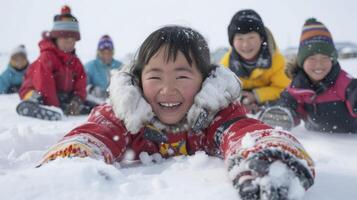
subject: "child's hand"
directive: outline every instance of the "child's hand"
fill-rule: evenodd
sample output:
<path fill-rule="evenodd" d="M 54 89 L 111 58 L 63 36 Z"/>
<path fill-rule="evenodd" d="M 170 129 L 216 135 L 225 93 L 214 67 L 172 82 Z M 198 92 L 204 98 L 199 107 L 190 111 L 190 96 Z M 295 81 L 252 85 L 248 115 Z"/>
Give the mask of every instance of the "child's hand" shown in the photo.
<path fill-rule="evenodd" d="M 253 92 L 247 91 L 242 91 L 242 99 L 241 101 L 247 112 L 250 113 L 254 114 L 258 112 L 260 108 L 259 108 L 256 97 L 255 96 Z"/>
<path fill-rule="evenodd" d="M 233 185 L 237 190 L 242 200 L 261 199 L 288 199 L 290 189 L 298 184 L 298 188 L 302 186 L 302 189 L 307 189 L 314 183 L 313 177 L 305 165 L 300 162 L 295 156 L 278 149 L 266 149 L 257 152 L 248 158 L 243 160 L 230 162 L 234 164 L 238 162 L 241 170 L 233 181 Z M 276 177 L 276 170 L 286 171 L 280 175 L 284 177 Z"/>
<path fill-rule="evenodd" d="M 79 115 L 81 110 L 83 106 L 82 100 L 78 96 L 74 96 L 68 105 L 67 109 L 65 111 L 66 114 L 69 115 Z"/>
<path fill-rule="evenodd" d="M 257 100 L 254 94 L 252 93 L 254 92 L 246 91 L 242 91 L 242 101 L 243 105 L 248 105 L 256 103 L 255 104 L 257 103 Z"/>

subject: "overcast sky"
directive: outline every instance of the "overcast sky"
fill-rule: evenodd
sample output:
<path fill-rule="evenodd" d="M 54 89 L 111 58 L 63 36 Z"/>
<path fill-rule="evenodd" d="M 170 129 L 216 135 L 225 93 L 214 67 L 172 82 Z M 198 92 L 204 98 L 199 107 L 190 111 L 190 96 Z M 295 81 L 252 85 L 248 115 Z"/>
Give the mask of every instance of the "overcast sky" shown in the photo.
<path fill-rule="evenodd" d="M 221 46 L 228 46 L 227 31 L 227 26 L 232 16 L 240 9 L 251 8 L 257 11 L 261 16 L 266 26 L 271 29 L 277 42 L 281 49 L 291 46 L 297 46 L 304 21 L 309 17 L 315 17 L 323 22 L 330 30 L 335 41 L 346 41 L 357 42 L 357 10 L 357 1 L 351 0 L 231 0 L 102 0 L 95 1 L 89 0 L 74 0 L 70 1 L 52 0 L 0 0 L 0 18 L 1 22 L 0 39 L 0 52 L 7 52 L 18 44 L 23 43 L 27 46 L 32 59 L 38 56 L 38 44 L 42 30 L 51 30 L 53 16 L 60 11 L 61 5 L 68 4 L 72 9 L 72 14 L 77 17 L 79 21 L 82 40 L 76 45 L 78 54 L 84 63 L 90 58 L 94 57 L 97 43 L 101 35 L 108 34 L 112 37 L 115 43 L 117 58 L 122 58 L 128 53 L 136 51 L 138 47 L 151 32 L 160 27 L 167 24 L 177 24 L 189 26 L 201 32 L 207 39 L 212 50 Z"/>

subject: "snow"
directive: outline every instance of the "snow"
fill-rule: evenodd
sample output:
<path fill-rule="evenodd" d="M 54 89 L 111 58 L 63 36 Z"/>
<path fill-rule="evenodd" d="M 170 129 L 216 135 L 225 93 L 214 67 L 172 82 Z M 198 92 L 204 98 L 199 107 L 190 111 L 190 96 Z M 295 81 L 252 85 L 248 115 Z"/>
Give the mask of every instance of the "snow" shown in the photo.
<path fill-rule="evenodd" d="M 157 155 L 141 155 L 144 164 L 134 163 L 130 164 L 110 165 L 91 159 L 59 159 L 39 168 L 35 168 L 48 148 L 59 140 L 69 131 L 86 120 L 87 116 L 73 117 L 66 117 L 61 121 L 46 121 L 18 116 L 15 109 L 19 101 L 18 95 L 13 95 L 0 95 L 0 199 L 18 200 L 29 199 L 43 200 L 82 199 L 92 200 L 99 199 L 104 200 L 108 199 L 175 200 L 189 199 L 202 200 L 237 199 L 237 191 L 233 189 L 225 165 L 221 159 L 208 156 L 202 152 L 198 152 L 193 156 L 182 156 L 163 160 Z M 278 13 L 271 2 L 249 1 L 245 2 L 231 1 L 215 3 L 201 0 L 196 3 L 185 1 L 179 7 L 175 5 L 183 0 L 164 3 L 157 1 L 151 2 L 159 10 L 150 10 L 147 3 L 135 1 L 131 4 L 107 6 L 115 0 L 99 5 L 85 1 L 86 6 L 83 10 L 83 1 L 70 2 L 74 15 L 79 17 L 82 39 L 77 46 L 78 53 L 84 63 L 95 56 L 97 41 L 102 34 L 107 33 L 114 37 L 118 57 L 123 58 L 125 54 L 134 52 L 149 33 L 164 24 L 181 24 L 191 26 L 199 31 L 206 37 L 212 50 L 217 47 L 227 45 L 226 27 L 231 17 L 238 9 L 254 7 L 262 16 L 266 25 L 273 31 L 280 47 L 298 44 L 303 22 L 307 17 L 316 16 L 329 27 L 335 40 L 356 40 L 353 25 L 355 2 L 350 0 L 347 4 L 342 4 L 338 1 L 317 1 L 309 6 L 299 1 L 289 2 L 273 1 L 283 7 Z M 300 140 L 315 162 L 317 175 L 314 186 L 305 194 L 304 199 L 310 200 L 314 199 L 333 200 L 337 199 L 350 200 L 356 199 L 357 171 L 357 135 L 349 134 L 329 134 L 308 131 L 301 125 L 291 130 L 295 137 Z M 37 44 L 42 31 L 50 29 L 54 13 L 58 11 L 63 2 L 29 1 L 9 1 L 0 3 L 1 16 L 10 25 L 0 33 L 1 46 L 0 53 L 0 72 L 5 69 L 11 48 L 23 42 L 28 49 L 30 60 L 34 60 L 38 54 Z M 342 67 L 357 78 L 357 59 L 341 60 Z M 287 171 L 278 164 L 271 168 L 271 174 L 283 174 Z M 331 15 L 331 9 L 321 9 L 316 14 L 316 8 L 328 4 L 337 14 Z M 295 193 L 290 195 L 297 197 L 302 193 L 296 184 Z M 126 158 L 130 160 L 133 156 L 133 152 L 127 151 Z M 246 138 L 245 145 L 250 146 L 253 138 Z M 202 4 L 206 5 L 201 14 L 196 14 Z M 19 18 L 24 23 L 19 27 Z M 180 16 L 180 18 L 172 18 L 168 16 Z M 108 22 L 107 13 L 112 21 Z M 187 7 L 187 3 L 195 5 Z"/>
<path fill-rule="evenodd" d="M 193 156 L 185 156 L 176 157 L 166 160 L 162 160 L 154 155 L 143 155 L 143 160 L 148 161 L 144 164 L 135 163 L 128 165 L 108 165 L 100 161 L 89 159 L 60 159 L 38 168 L 34 168 L 48 148 L 74 127 L 80 124 L 86 120 L 86 116 L 76 117 L 66 117 L 61 121 L 46 121 L 18 116 L 15 111 L 19 99 L 17 95 L 0 95 L 0 189 L 1 199 L 11 199 L 15 200 L 30 199 L 40 200 L 45 199 L 64 199 L 68 198 L 75 199 L 140 199 L 144 200 L 189 199 L 201 200 L 238 199 L 237 194 L 231 183 L 223 161 L 218 158 L 210 157 L 200 151 Z M 355 154 L 357 150 L 357 135 L 349 134 L 327 134 L 308 131 L 301 125 L 293 129 L 293 133 L 302 143 L 315 161 L 317 175 L 314 186 L 305 194 L 304 199 L 317 199 L 332 200 L 336 199 L 353 200 L 357 194 L 355 188 L 357 184 L 357 158 Z M 357 59 L 341 60 L 343 67 L 354 76 L 357 76 Z M 281 173 L 285 171 L 275 165 L 275 173 Z M 297 193 L 291 195 L 300 196 L 299 188 L 295 184 Z M 247 146 L 251 142 L 247 137 Z"/>

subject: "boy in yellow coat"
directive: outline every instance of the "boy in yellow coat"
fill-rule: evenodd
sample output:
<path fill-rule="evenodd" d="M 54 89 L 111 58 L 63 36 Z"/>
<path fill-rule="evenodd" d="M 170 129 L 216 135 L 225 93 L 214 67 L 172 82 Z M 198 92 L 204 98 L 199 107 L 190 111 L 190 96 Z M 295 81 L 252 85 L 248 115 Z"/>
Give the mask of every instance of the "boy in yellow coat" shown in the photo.
<path fill-rule="evenodd" d="M 229 42 L 231 46 L 231 50 L 225 54 L 221 61 L 221 64 L 230 69 L 239 77 L 243 84 L 242 102 L 248 112 L 256 113 L 261 105 L 278 100 L 282 91 L 289 85 L 290 81 L 284 72 L 285 64 L 285 60 L 283 56 L 279 51 L 276 45 L 273 37 L 270 31 L 265 27 L 261 18 L 254 10 L 246 9 L 237 12 L 233 17 L 228 27 Z"/>

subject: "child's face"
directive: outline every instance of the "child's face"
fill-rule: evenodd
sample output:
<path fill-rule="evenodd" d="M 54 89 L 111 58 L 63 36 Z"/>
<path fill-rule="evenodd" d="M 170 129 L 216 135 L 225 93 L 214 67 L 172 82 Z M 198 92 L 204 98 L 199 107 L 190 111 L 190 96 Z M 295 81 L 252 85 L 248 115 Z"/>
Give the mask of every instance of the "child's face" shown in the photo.
<path fill-rule="evenodd" d="M 166 50 L 163 46 L 150 60 L 148 64 L 143 69 L 141 77 L 144 95 L 151 106 L 154 112 L 161 122 L 171 125 L 178 123 L 183 119 L 192 105 L 196 94 L 197 94 L 200 89 L 202 82 L 202 76 L 194 61 L 190 67 L 190 65 L 183 54 L 179 50 L 175 61 L 171 60 L 167 61 L 167 54 Z"/>
<path fill-rule="evenodd" d="M 260 50 L 261 45 L 263 41 L 259 34 L 256 32 L 250 32 L 246 34 L 241 34 L 239 33 L 235 34 L 234 38 L 233 39 L 233 45 L 235 49 L 238 53 L 241 56 L 245 59 L 248 60 L 253 59 L 256 57 Z"/>
<path fill-rule="evenodd" d="M 330 71 L 332 67 L 332 62 L 329 56 L 328 56 L 321 54 L 316 54 L 311 56 L 310 56 L 304 61 L 303 68 L 306 73 L 309 77 L 311 81 L 316 82 L 321 81 Z"/>
<path fill-rule="evenodd" d="M 76 41 L 76 39 L 72 37 L 58 37 L 56 41 L 57 47 L 61 50 L 65 52 L 72 52 L 74 49 Z"/>
<path fill-rule="evenodd" d="M 11 66 L 19 70 L 23 69 L 27 66 L 28 62 L 27 64 L 27 59 L 25 55 L 23 54 L 16 54 L 11 57 Z"/>
<path fill-rule="evenodd" d="M 98 53 L 99 58 L 101 59 L 104 64 L 110 64 L 112 62 L 113 56 L 113 50 L 105 49 L 101 50 L 99 50 Z"/>

